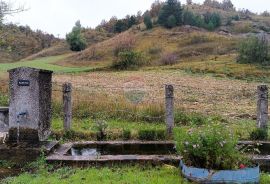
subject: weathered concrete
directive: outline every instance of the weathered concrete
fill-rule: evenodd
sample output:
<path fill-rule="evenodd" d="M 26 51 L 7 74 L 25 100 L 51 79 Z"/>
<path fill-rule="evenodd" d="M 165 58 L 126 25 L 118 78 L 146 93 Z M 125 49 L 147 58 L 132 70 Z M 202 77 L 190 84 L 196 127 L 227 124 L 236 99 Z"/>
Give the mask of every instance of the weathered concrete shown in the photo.
<path fill-rule="evenodd" d="M 174 126 L 174 89 L 172 85 L 166 85 L 165 88 L 165 101 L 166 111 L 166 115 L 165 120 L 166 118 L 167 131 L 168 135 L 172 135 Z"/>
<path fill-rule="evenodd" d="M 64 119 L 64 128 L 65 130 L 69 130 L 71 129 L 72 117 L 72 84 L 70 83 L 65 83 L 63 86 L 63 103 Z"/>
<path fill-rule="evenodd" d="M 104 155 L 92 156 L 72 156 L 70 152 L 71 148 L 80 146 L 101 145 L 111 145 L 122 146 L 127 147 L 139 144 L 146 145 L 144 146 L 155 144 L 158 146 L 166 145 L 169 146 L 173 146 L 175 143 L 168 141 L 151 141 L 147 142 L 137 141 L 91 141 L 87 142 L 82 142 L 68 143 L 61 145 L 51 154 L 46 158 L 47 162 L 52 163 L 58 163 L 66 165 L 86 166 L 99 164 L 102 165 L 112 164 L 135 163 L 139 163 L 146 164 L 144 163 L 159 164 L 174 164 L 178 167 L 181 157 L 174 154 L 161 154 L 145 155 L 140 153 L 139 151 L 135 154 Z"/>
<path fill-rule="evenodd" d="M 0 132 L 7 132 L 8 130 L 9 124 L 8 126 L 8 122 L 9 116 L 8 118 L 9 114 L 9 108 L 7 107 L 0 107 Z"/>
<path fill-rule="evenodd" d="M 258 96 L 257 107 L 257 124 L 258 128 L 262 128 L 267 129 L 268 127 L 268 87 L 265 85 L 260 85 L 262 86 L 258 86 L 257 92 Z"/>
<path fill-rule="evenodd" d="M 52 77 L 52 71 L 42 70 L 32 68 L 24 67 L 9 70 L 10 86 L 10 97 L 9 120 L 9 141 L 17 141 L 17 128 L 19 124 L 19 136 L 21 141 L 41 141 L 46 140 L 50 133 L 51 111 Z M 30 132 L 33 136 L 29 135 Z M 30 138 L 30 140 L 26 139 Z M 37 138 L 37 140 L 33 139 Z"/>

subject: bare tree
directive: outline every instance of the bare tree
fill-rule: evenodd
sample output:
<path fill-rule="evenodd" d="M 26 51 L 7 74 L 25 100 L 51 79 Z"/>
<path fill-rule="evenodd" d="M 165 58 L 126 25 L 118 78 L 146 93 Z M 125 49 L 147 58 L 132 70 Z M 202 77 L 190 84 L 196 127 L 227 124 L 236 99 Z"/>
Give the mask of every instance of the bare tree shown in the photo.
<path fill-rule="evenodd" d="M 15 7 L 12 3 L 2 0 L 0 0 L 0 21 L 2 22 L 4 17 L 8 15 L 10 15 L 24 11 L 25 11 L 25 8 L 22 6 Z"/>
<path fill-rule="evenodd" d="M 186 4 L 188 5 L 192 5 L 193 4 L 192 0 L 186 0 Z"/>

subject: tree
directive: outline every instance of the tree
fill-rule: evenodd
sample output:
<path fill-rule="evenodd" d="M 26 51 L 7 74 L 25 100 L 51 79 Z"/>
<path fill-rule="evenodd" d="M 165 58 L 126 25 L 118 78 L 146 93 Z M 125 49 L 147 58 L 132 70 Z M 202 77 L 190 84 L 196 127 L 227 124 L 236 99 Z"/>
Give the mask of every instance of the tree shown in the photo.
<path fill-rule="evenodd" d="M 170 15 L 172 16 L 169 16 L 167 22 L 167 26 L 168 28 L 172 28 L 176 26 L 177 25 L 177 21 L 174 15 Z"/>
<path fill-rule="evenodd" d="M 267 64 L 269 65 L 270 64 L 269 57 L 269 45 L 267 39 L 265 35 L 261 35 L 263 36 L 255 37 L 251 37 L 243 41 L 240 45 L 239 50 L 239 54 L 238 59 L 237 59 L 239 63 L 250 63 Z"/>
<path fill-rule="evenodd" d="M 146 26 L 146 27 L 148 30 L 153 28 L 153 23 L 149 14 L 145 15 L 144 19 L 144 23 Z"/>
<path fill-rule="evenodd" d="M 219 14 L 217 13 L 212 13 L 208 12 L 203 15 L 204 17 L 204 19 L 206 26 L 207 29 L 212 30 L 215 28 L 220 26 L 221 24 L 221 18 Z"/>
<path fill-rule="evenodd" d="M 114 32 L 116 33 L 120 33 L 128 29 L 128 25 L 127 24 L 124 20 L 120 19 L 122 20 L 117 20 L 117 21 L 114 26 Z"/>
<path fill-rule="evenodd" d="M 222 5 L 221 5 L 223 10 L 234 10 L 234 6 L 232 2 L 230 1 L 232 0 L 223 0 Z"/>
<path fill-rule="evenodd" d="M 82 34 L 81 31 L 82 31 L 82 27 L 80 21 L 77 21 L 75 24 L 75 25 L 70 33 L 66 35 L 66 39 L 69 45 L 70 45 L 70 49 L 73 51 L 81 51 L 85 49 L 86 47 L 86 43 L 85 39 Z"/>
<path fill-rule="evenodd" d="M 183 24 L 186 25 L 197 26 L 196 23 L 196 18 L 193 12 L 186 10 L 183 12 Z"/>
<path fill-rule="evenodd" d="M 10 4 L 2 0 L 0 2 L 0 22 L 1 24 L 3 20 L 6 15 L 10 15 L 21 12 L 25 10 L 23 6 L 14 7 Z"/>
<path fill-rule="evenodd" d="M 129 17 L 128 22 L 128 26 L 130 29 L 133 25 L 137 24 L 137 21 L 136 16 L 133 15 Z"/>
<path fill-rule="evenodd" d="M 159 0 L 155 0 L 154 3 L 152 3 L 150 11 L 150 16 L 153 17 L 157 17 L 158 16 L 161 9 L 163 5 L 163 3 Z"/>
<path fill-rule="evenodd" d="M 182 10 L 181 3 L 177 0 L 167 0 L 162 8 L 159 13 L 158 22 L 161 25 L 170 29 L 172 24 L 168 25 L 168 20 L 171 20 L 172 22 L 169 23 L 171 23 L 174 21 L 172 20 L 175 19 L 175 26 L 179 26 L 182 25 Z M 174 16 L 174 18 L 173 18 L 172 16 Z M 169 18 L 170 16 L 170 19 Z"/>
<path fill-rule="evenodd" d="M 186 0 L 186 4 L 188 5 L 192 5 L 193 4 L 192 0 Z"/>

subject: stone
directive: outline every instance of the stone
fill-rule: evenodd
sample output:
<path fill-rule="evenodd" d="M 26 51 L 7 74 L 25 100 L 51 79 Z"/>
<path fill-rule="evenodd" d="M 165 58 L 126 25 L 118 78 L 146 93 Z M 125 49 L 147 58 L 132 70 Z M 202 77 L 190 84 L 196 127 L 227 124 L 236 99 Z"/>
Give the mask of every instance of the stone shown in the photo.
<path fill-rule="evenodd" d="M 51 106 L 52 84 L 52 71 L 36 69 L 27 67 L 21 67 L 15 69 L 9 70 L 10 86 L 10 96 L 9 119 L 9 141 L 14 142 L 17 138 L 19 129 L 19 140 L 24 142 L 28 142 L 43 141 L 47 139 L 50 133 L 51 117 Z"/>

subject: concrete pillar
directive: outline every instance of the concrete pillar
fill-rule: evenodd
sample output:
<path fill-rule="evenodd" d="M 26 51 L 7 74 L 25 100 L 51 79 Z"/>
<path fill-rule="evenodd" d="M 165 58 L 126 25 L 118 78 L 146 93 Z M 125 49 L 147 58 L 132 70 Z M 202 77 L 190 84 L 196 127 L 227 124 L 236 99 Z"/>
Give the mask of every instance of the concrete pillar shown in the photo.
<path fill-rule="evenodd" d="M 174 87 L 171 85 L 166 85 L 165 88 L 165 99 L 166 113 L 165 118 L 167 127 L 167 131 L 168 135 L 172 135 L 174 126 Z"/>
<path fill-rule="evenodd" d="M 257 91 L 258 98 L 257 105 L 257 122 L 258 128 L 268 128 L 268 87 L 265 85 L 260 85 L 262 86 L 258 86 Z"/>
<path fill-rule="evenodd" d="M 64 84 L 63 85 L 63 103 L 64 119 L 64 128 L 65 130 L 69 130 L 71 129 L 72 117 L 72 84 L 70 83 L 66 83 Z"/>

